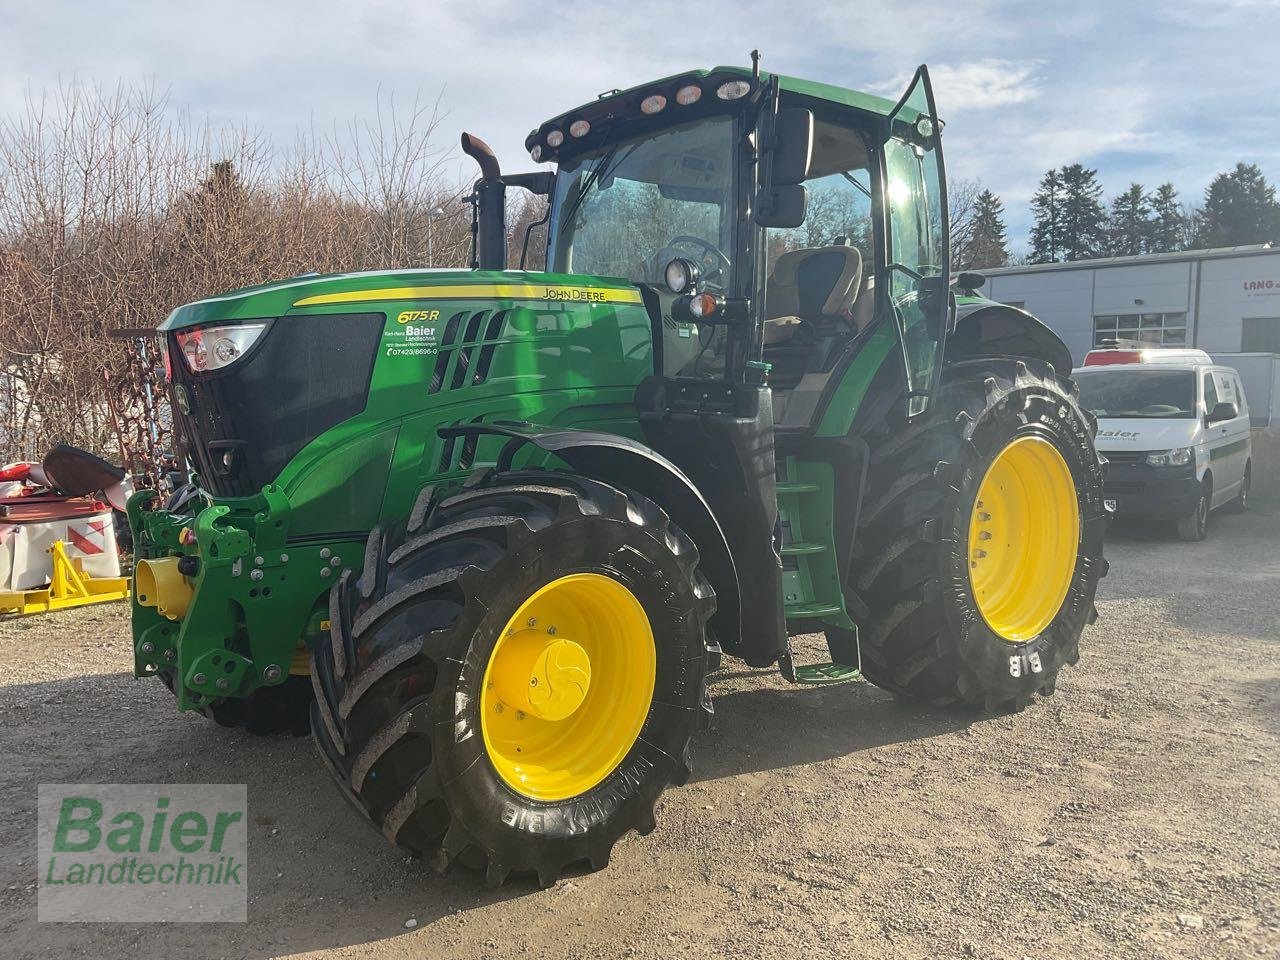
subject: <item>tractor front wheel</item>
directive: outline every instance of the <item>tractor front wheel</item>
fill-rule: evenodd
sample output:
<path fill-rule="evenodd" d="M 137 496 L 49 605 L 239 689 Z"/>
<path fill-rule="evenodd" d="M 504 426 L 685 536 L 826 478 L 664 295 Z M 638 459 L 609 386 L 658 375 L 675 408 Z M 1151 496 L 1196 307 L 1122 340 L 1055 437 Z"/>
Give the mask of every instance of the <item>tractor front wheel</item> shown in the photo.
<path fill-rule="evenodd" d="M 541 471 L 496 474 L 436 505 L 426 494 L 403 536 L 371 535 L 360 579 L 345 573 L 331 593 L 331 641 L 313 650 L 312 676 L 317 695 L 311 727 L 320 752 L 348 799 L 391 841 L 410 851 L 483 869 L 494 886 L 513 873 L 528 873 L 548 886 L 572 863 L 601 869 L 623 832 L 652 830 L 655 801 L 666 785 L 688 779 L 690 738 L 709 717 L 707 620 L 714 609 L 714 593 L 697 571 L 696 547 L 652 501 L 579 476 Z"/>
<path fill-rule="evenodd" d="M 1082 630 L 1096 617 L 1094 602 L 1098 581 L 1108 568 L 1101 551 L 1108 518 L 1102 495 L 1103 469 L 1092 443 L 1093 422 L 1074 399 L 1074 385 L 1035 361 L 988 359 L 949 366 L 926 414 L 875 441 L 847 594 L 852 614 L 861 624 L 863 671 L 868 680 L 887 689 L 935 703 L 962 702 L 991 710 L 1020 709 L 1037 693 L 1052 694 L 1061 666 L 1077 661 Z"/>

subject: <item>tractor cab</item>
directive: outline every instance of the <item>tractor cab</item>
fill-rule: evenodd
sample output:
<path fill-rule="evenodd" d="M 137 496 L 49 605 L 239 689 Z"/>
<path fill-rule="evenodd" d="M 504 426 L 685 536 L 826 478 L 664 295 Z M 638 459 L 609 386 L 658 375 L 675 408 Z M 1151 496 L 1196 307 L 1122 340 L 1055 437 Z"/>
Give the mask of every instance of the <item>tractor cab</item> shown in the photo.
<path fill-rule="evenodd" d="M 769 383 L 774 423 L 782 430 L 807 431 L 824 411 L 823 395 L 856 341 L 886 321 L 906 345 L 904 370 L 919 414 L 932 387 L 947 325 L 945 179 L 927 72 L 922 68 L 899 104 L 822 85 L 731 68 L 686 74 L 611 95 L 549 121 L 530 134 L 526 144 L 535 160 L 558 163 L 551 203 L 547 267 L 554 272 L 622 277 L 645 288 L 662 320 L 656 375 L 665 379 L 744 384 Z M 710 395 L 694 392 L 704 406 Z"/>

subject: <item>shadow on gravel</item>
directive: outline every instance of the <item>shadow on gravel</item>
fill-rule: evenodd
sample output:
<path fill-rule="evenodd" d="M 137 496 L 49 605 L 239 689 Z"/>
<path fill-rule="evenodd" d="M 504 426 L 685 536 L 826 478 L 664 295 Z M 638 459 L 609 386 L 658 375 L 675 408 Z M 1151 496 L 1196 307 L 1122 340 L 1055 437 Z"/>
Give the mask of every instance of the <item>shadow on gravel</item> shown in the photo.
<path fill-rule="evenodd" d="M 958 707 L 937 708 L 896 698 L 863 681 L 824 687 L 781 686 L 717 692 L 726 682 L 748 676 L 777 677 L 776 671 L 719 672 L 710 679 L 715 715 L 712 731 L 695 740 L 694 782 L 820 762 L 891 744 L 925 739 L 961 730 L 982 718 L 972 710 Z"/>

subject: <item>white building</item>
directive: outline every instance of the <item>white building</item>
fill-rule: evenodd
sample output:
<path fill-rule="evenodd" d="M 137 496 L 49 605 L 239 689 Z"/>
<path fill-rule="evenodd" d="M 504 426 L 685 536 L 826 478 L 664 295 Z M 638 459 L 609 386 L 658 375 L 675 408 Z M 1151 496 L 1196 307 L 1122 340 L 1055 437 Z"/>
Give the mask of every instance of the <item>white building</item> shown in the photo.
<path fill-rule="evenodd" d="M 1280 425 L 1280 249 L 1260 245 L 1013 267 L 982 271 L 989 279 L 982 292 L 992 299 L 1024 308 L 1052 328 L 1065 342 L 1078 366 L 1088 350 L 1107 341 L 1124 340 L 1199 348 L 1240 371 L 1255 426 Z"/>

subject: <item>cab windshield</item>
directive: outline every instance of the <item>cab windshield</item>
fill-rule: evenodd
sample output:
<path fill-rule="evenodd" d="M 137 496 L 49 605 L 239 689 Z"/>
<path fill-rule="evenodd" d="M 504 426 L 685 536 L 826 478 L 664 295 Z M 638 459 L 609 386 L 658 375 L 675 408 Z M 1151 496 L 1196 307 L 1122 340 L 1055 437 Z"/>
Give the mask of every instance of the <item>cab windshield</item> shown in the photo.
<path fill-rule="evenodd" d="M 556 181 L 548 268 L 554 271 L 625 278 L 634 282 L 662 284 L 666 263 L 679 256 L 701 264 L 704 288 L 721 292 L 730 288 L 733 242 L 733 118 L 718 117 L 670 128 L 643 138 L 617 143 L 561 164 Z"/>
<path fill-rule="evenodd" d="M 1135 418 L 1190 419 L 1195 418 L 1196 384 L 1194 371 L 1186 370 L 1117 370 L 1077 371 L 1073 375 L 1079 386 L 1081 404 L 1099 418 Z"/>

